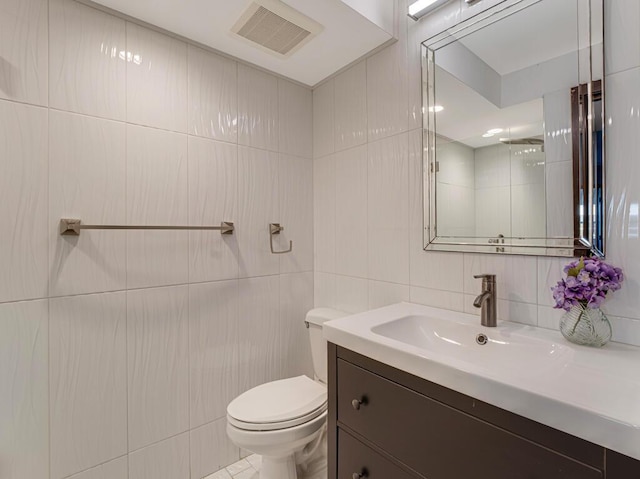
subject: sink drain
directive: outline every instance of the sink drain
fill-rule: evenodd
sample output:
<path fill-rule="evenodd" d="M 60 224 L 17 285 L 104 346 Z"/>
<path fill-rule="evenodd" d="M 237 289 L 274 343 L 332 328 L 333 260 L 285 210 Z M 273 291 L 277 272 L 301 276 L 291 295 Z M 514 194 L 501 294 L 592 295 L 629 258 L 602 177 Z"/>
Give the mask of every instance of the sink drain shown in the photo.
<path fill-rule="evenodd" d="M 485 334 L 481 333 L 476 336 L 476 341 L 479 345 L 483 345 L 487 344 L 488 340 L 488 338 Z"/>

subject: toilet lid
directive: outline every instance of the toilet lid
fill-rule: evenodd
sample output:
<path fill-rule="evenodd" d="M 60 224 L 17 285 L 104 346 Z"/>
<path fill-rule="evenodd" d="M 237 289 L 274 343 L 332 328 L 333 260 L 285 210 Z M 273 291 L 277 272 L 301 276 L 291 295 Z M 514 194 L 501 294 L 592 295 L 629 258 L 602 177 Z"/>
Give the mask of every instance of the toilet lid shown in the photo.
<path fill-rule="evenodd" d="M 327 394 L 325 386 L 303 375 L 297 377 L 265 383 L 245 392 L 232 401 L 227 408 L 229 421 L 237 427 L 244 429 L 257 430 L 270 430 L 291 427 L 308 421 L 320 415 L 326 410 Z"/>

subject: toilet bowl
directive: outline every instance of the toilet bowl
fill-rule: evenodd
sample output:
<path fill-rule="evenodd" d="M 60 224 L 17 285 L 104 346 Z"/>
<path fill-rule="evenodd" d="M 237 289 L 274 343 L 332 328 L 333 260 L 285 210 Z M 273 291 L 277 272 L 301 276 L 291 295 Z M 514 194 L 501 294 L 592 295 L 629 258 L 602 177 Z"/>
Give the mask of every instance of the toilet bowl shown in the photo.
<path fill-rule="evenodd" d="M 342 317 L 347 314 L 327 308 L 319 308 L 309 312 L 305 319 L 309 332 L 316 380 L 301 376 L 274 381 L 260 385 L 243 393 L 232 401 L 227 408 L 227 433 L 232 442 L 241 448 L 263 456 L 259 479 L 298 479 L 298 470 L 304 469 L 306 463 L 318 451 L 323 451 L 322 442 L 325 438 L 327 411 L 327 392 L 326 387 L 327 361 L 326 342 L 322 336 L 322 324 L 326 321 Z"/>

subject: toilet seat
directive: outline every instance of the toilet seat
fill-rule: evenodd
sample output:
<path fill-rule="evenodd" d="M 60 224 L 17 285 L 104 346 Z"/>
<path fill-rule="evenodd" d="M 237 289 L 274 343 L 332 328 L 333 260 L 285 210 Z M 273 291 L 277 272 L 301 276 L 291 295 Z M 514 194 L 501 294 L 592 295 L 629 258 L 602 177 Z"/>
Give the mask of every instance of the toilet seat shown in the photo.
<path fill-rule="evenodd" d="M 325 386 L 303 375 L 260 385 L 240 395 L 230 403 L 227 409 L 228 423 L 240 429 L 251 431 L 270 431 L 289 428 L 311 421 L 324 413 L 327 409 L 327 392 Z"/>

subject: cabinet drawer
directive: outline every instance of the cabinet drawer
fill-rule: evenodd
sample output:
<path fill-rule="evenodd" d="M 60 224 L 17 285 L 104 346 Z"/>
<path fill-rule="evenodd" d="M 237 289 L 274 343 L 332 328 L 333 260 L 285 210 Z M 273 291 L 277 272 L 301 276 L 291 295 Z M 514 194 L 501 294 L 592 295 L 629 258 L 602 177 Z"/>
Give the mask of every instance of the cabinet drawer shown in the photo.
<path fill-rule="evenodd" d="M 530 441 L 440 403 L 343 360 L 339 359 L 337 363 L 337 421 L 358 433 L 412 469 L 431 479 L 458 479 L 462 477 L 501 479 L 599 479 L 603 477 L 601 471 L 553 452 Z"/>
<path fill-rule="evenodd" d="M 367 479 L 414 479 L 417 477 L 406 472 L 359 441 L 344 431 L 338 430 L 338 479 L 352 479 L 360 474 Z"/>

